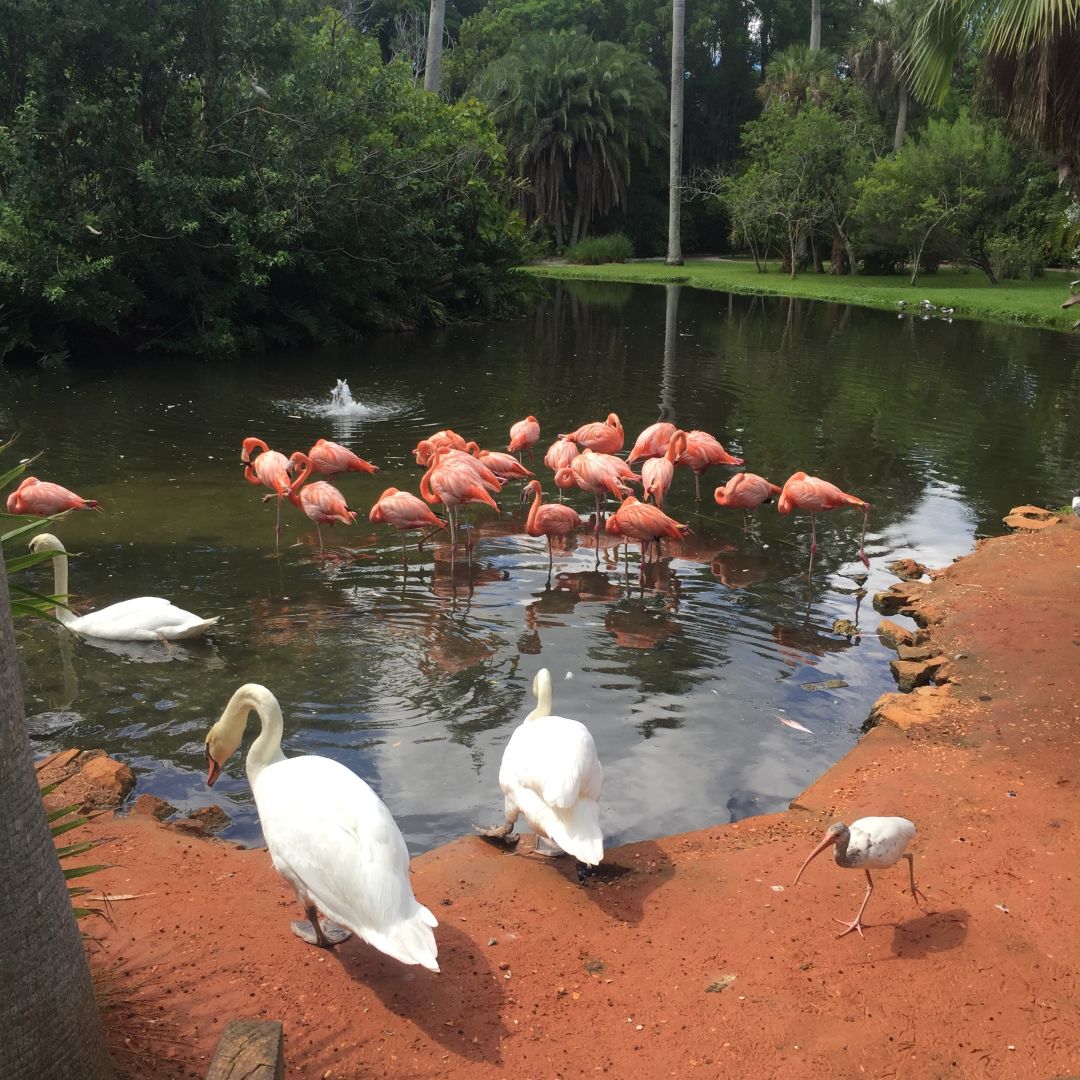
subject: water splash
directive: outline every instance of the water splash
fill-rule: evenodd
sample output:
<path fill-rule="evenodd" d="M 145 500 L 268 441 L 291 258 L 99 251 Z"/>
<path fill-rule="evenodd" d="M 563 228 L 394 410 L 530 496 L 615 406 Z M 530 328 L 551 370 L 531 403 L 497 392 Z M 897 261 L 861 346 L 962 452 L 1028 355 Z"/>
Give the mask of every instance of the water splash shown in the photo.
<path fill-rule="evenodd" d="M 343 416 L 363 416 L 370 415 L 372 409 L 354 400 L 347 380 L 337 379 L 336 384 L 332 390 L 330 403 L 325 408 L 323 415 L 332 417 Z"/>

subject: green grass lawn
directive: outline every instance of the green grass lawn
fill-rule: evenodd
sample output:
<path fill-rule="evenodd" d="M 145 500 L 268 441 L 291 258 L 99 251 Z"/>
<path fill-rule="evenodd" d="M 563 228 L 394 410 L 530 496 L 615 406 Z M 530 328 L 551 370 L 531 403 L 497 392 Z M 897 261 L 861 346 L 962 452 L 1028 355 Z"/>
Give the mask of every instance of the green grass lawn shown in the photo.
<path fill-rule="evenodd" d="M 794 280 L 778 271 L 773 263 L 767 273 L 759 273 L 751 261 L 690 260 L 680 267 L 669 267 L 661 262 L 636 262 L 593 266 L 546 264 L 524 267 L 528 272 L 547 278 L 665 284 L 678 283 L 720 291 L 780 295 L 848 303 L 897 311 L 897 301 L 904 298 L 912 309 L 924 298 L 939 307 L 955 307 L 954 318 L 979 318 L 1066 330 L 1077 320 L 1077 309 L 1062 310 L 1061 305 L 1068 297 L 1071 275 L 1051 271 L 1034 280 L 1010 281 L 991 286 L 982 272 L 946 269 L 921 277 L 914 287 L 909 285 L 907 276 L 839 276 L 801 272 Z"/>

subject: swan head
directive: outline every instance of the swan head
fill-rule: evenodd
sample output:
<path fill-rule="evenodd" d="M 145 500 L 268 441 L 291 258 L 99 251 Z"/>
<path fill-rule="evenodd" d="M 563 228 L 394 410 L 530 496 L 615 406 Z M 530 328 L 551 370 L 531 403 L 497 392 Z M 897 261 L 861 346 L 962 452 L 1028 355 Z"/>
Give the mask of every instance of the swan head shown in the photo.
<path fill-rule="evenodd" d="M 52 534 L 47 533 L 43 533 L 34 537 L 30 542 L 28 546 L 31 553 L 36 554 L 43 551 L 54 551 L 60 553 L 66 553 L 66 550 L 59 538 Z"/>
<path fill-rule="evenodd" d="M 258 684 L 245 684 L 234 693 L 218 721 L 210 729 L 205 738 L 205 755 L 207 767 L 207 785 L 212 786 L 220 776 L 223 765 L 240 746 L 249 713 L 253 708 L 261 715 L 272 706 L 277 707 L 276 698 L 269 690 Z"/>

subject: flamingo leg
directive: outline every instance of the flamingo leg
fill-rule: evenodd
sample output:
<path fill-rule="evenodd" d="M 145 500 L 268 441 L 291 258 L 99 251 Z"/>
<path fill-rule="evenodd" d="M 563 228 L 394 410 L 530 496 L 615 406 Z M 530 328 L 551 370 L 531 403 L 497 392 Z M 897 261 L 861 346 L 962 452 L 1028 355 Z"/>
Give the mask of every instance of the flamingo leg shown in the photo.
<path fill-rule="evenodd" d="M 405 531 L 401 529 L 399 533 L 401 541 L 403 562 L 403 570 L 407 570 L 408 566 L 407 559 L 407 551 L 405 539 Z"/>
<path fill-rule="evenodd" d="M 816 514 L 811 511 L 812 529 L 812 535 L 808 568 L 808 578 L 812 576 L 812 571 L 815 553 L 817 548 L 816 541 Z"/>
<path fill-rule="evenodd" d="M 549 534 L 547 538 L 547 543 L 549 554 L 549 580 L 553 569 L 553 557 L 552 538 Z"/>
<path fill-rule="evenodd" d="M 742 512 L 743 517 L 744 531 L 744 537 L 748 535 L 748 517 L 747 513 L 744 508 Z"/>
<path fill-rule="evenodd" d="M 596 493 L 595 498 L 596 515 L 595 532 L 599 534 L 601 530 L 601 495 Z"/>
<path fill-rule="evenodd" d="M 870 509 L 870 503 L 864 504 L 864 521 L 860 541 L 860 547 L 859 556 L 860 560 L 867 569 L 869 568 L 869 561 L 865 551 L 865 537 L 868 524 L 868 520 Z"/>
<path fill-rule="evenodd" d="M 320 524 L 316 521 L 316 526 L 320 549 L 320 553 L 324 553 L 324 547 Z"/>
<path fill-rule="evenodd" d="M 865 872 L 868 884 L 867 890 L 862 903 L 854 921 L 849 924 L 845 924 L 843 920 L 835 920 L 846 927 L 837 937 L 842 937 L 856 929 L 862 937 L 862 926 L 861 919 L 866 907 L 874 887 L 872 878 L 868 869 L 863 872 Z"/>
<path fill-rule="evenodd" d="M 908 861 L 909 867 L 909 872 L 910 890 L 917 905 L 920 898 L 926 901 L 927 897 L 918 889 L 913 876 L 913 855 L 910 853 L 905 853 L 903 857 Z"/>
<path fill-rule="evenodd" d="M 696 471 L 694 472 L 695 480 L 695 497 L 698 502 L 701 498 L 700 485 L 700 473 Z"/>
<path fill-rule="evenodd" d="M 279 548 L 281 531 L 281 523 L 280 519 L 281 511 L 281 499 L 280 495 L 277 499 L 277 505 L 275 531 L 275 552 L 279 552 Z"/>

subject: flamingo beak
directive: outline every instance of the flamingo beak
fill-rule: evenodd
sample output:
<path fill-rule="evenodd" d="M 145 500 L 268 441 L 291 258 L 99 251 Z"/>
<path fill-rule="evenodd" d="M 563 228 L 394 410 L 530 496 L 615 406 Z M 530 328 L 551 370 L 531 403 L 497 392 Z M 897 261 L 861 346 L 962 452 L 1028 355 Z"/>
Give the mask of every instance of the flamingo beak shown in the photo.
<path fill-rule="evenodd" d="M 828 833 L 813 851 L 809 854 L 800 868 L 793 884 L 797 886 L 802 874 L 811 861 L 818 855 L 837 842 L 837 834 Z"/>
<path fill-rule="evenodd" d="M 221 767 L 214 759 L 211 754 L 208 745 L 205 748 L 205 755 L 207 766 L 207 776 L 206 780 L 207 786 L 212 787 L 219 777 L 221 773 Z"/>

